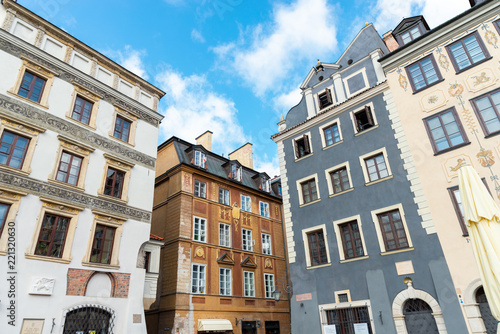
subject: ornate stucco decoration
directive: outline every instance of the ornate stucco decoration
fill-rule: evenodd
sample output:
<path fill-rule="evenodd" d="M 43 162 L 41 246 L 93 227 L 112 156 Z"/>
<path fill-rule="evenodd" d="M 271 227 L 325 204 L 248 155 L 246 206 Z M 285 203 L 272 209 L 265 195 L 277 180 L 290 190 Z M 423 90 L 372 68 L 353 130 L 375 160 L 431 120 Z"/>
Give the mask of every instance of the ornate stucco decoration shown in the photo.
<path fill-rule="evenodd" d="M 273 265 L 271 259 L 267 258 L 266 257 L 265 262 L 264 268 L 267 269 L 272 269 L 273 267 Z"/>
<path fill-rule="evenodd" d="M 233 205 L 232 212 L 233 219 L 235 224 L 235 231 L 238 231 L 238 225 L 240 218 L 240 209 L 238 206 L 237 202 L 236 201 Z"/>
<path fill-rule="evenodd" d="M 55 283 L 55 279 L 50 278 L 38 277 L 34 277 L 36 278 L 32 278 L 32 285 L 31 283 L 29 294 L 40 295 L 52 295 Z"/>
<path fill-rule="evenodd" d="M 468 90 L 472 92 L 476 92 L 493 85 L 498 81 L 492 69 L 488 68 L 482 68 L 469 75 L 466 80 L 466 85 Z"/>
<path fill-rule="evenodd" d="M 199 246 L 195 249 L 195 257 L 201 258 L 205 259 L 205 252 L 203 247 Z"/>
<path fill-rule="evenodd" d="M 439 89 L 438 89 L 421 96 L 420 101 L 421 106 L 424 112 L 430 112 L 434 110 L 442 107 L 446 105 L 448 101 L 443 91 Z"/>
<path fill-rule="evenodd" d="M 472 160 L 469 156 L 464 154 L 459 154 L 461 155 L 454 156 L 449 158 L 442 163 L 443 169 L 444 172 L 448 182 L 451 182 L 453 178 L 457 178 L 458 176 L 458 170 L 461 166 L 466 165 L 472 165 Z"/>

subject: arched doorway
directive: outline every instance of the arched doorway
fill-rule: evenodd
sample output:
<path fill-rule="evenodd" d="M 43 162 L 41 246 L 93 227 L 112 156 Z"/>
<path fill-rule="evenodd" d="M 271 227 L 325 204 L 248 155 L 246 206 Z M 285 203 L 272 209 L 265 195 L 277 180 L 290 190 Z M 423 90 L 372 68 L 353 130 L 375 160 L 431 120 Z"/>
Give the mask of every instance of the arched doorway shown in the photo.
<path fill-rule="evenodd" d="M 70 310 L 66 314 L 63 334 L 67 334 L 82 333 L 109 334 L 113 333 L 114 321 L 114 317 L 111 311 L 101 306 L 95 305 L 83 305 Z"/>
<path fill-rule="evenodd" d="M 431 307 L 424 301 L 420 299 L 408 299 L 405 303 L 403 307 L 403 314 L 405 318 L 405 322 L 408 334 L 438 334 L 439 332 L 432 311 Z"/>
<path fill-rule="evenodd" d="M 495 334 L 497 331 L 497 322 L 492 315 L 483 287 L 482 286 L 477 289 L 475 298 L 480 310 L 480 313 L 485 327 L 488 334 Z"/>

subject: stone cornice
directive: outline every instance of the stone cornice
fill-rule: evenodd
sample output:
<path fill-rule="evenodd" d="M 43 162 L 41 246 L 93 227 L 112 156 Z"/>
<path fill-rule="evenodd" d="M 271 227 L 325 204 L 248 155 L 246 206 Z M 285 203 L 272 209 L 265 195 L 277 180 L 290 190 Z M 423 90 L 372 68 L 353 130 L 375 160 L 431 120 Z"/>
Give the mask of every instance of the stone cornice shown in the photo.
<path fill-rule="evenodd" d="M 54 131 L 71 139 L 91 147 L 95 147 L 100 149 L 105 152 L 118 156 L 127 161 L 133 161 L 149 169 L 154 169 L 156 160 L 152 157 L 117 142 L 112 139 L 101 136 L 92 131 L 75 124 L 69 121 L 53 115 L 50 113 L 34 107 L 5 95 L 0 94 L 0 114 L 5 114 L 11 118 L 20 120 L 47 129 Z"/>
<path fill-rule="evenodd" d="M 122 109 L 139 115 L 141 120 L 158 127 L 159 123 L 163 116 L 132 99 L 126 96 L 114 89 L 87 75 L 73 67 L 9 33 L 0 28 L 0 49 L 14 56 L 28 60 L 41 65 L 49 69 L 56 74 L 60 79 L 84 88 L 90 92 L 103 97 L 104 100 L 117 107 Z"/>
<path fill-rule="evenodd" d="M 23 191 L 33 195 L 66 203 L 70 206 L 83 207 L 98 211 L 113 216 L 118 216 L 143 222 L 150 223 L 151 217 L 151 212 L 144 210 L 131 207 L 123 204 L 93 196 L 61 186 L 55 185 L 45 182 L 33 179 L 23 175 L 18 174 L 14 172 L 0 171 L 0 186 L 15 191 Z"/>

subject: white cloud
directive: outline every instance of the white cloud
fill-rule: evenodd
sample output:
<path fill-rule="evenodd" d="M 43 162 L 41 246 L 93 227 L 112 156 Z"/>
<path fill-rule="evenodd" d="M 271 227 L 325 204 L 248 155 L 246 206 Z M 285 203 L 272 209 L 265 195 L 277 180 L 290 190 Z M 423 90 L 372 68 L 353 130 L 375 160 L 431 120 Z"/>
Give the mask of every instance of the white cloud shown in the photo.
<path fill-rule="evenodd" d="M 276 156 L 269 160 L 268 156 L 266 155 L 265 154 L 263 158 L 262 158 L 255 156 L 254 161 L 254 170 L 261 172 L 265 172 L 272 178 L 276 176 L 280 175 L 279 164 L 278 158 Z"/>
<path fill-rule="evenodd" d="M 162 140 L 174 135 L 187 141 L 194 143 L 196 138 L 207 130 L 212 131 L 212 152 L 219 154 L 224 154 L 227 158 L 227 154 L 248 141 L 236 117 L 237 111 L 233 101 L 213 91 L 205 76 L 193 75 L 185 77 L 171 68 L 167 68 L 155 77 L 160 88 L 166 92 L 166 96 L 162 100 L 166 105 L 161 112 L 165 117 L 160 128 Z"/>
<path fill-rule="evenodd" d="M 205 43 L 205 39 L 201 33 L 201 32 L 196 29 L 192 29 L 191 34 L 191 39 L 196 42 Z"/>
<path fill-rule="evenodd" d="M 381 34 L 382 34 L 392 29 L 405 17 L 420 15 L 424 16 L 431 29 L 451 18 L 470 8 L 469 2 L 465 0 L 444 0 L 440 1 L 426 0 L 408 0 L 404 1 L 396 0 L 378 0 L 371 13 L 376 17 L 374 25 Z"/>
<path fill-rule="evenodd" d="M 302 97 L 300 88 L 295 88 L 287 93 L 283 93 L 279 95 L 274 99 L 275 109 L 278 110 L 283 113 L 284 117 L 286 114 L 289 110 L 291 108 L 299 103 Z"/>
<path fill-rule="evenodd" d="M 218 57 L 221 65 L 235 72 L 253 89 L 254 93 L 261 97 L 269 91 L 280 91 L 285 84 L 285 89 L 289 89 L 286 79 L 290 77 L 290 72 L 297 70 L 299 62 L 314 64 L 317 58 L 331 58 L 337 46 L 335 22 L 335 16 L 332 7 L 328 5 L 326 0 L 297 0 L 290 5 L 279 4 L 274 7 L 272 22 L 265 25 L 261 24 L 241 30 L 239 41 L 217 46 L 213 51 Z"/>
<path fill-rule="evenodd" d="M 149 79 L 142 59 L 146 54 L 146 50 L 137 50 L 133 49 L 130 45 L 126 45 L 123 50 L 109 50 L 103 51 L 103 55 L 104 54 L 113 59 L 126 69 L 139 76 L 146 80 Z"/>

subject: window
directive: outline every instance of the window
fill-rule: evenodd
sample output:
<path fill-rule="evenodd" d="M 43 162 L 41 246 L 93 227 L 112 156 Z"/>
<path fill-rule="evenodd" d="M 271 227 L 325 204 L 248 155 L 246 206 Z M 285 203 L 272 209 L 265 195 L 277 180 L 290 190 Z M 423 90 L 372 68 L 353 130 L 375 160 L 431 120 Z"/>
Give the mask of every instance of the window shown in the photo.
<path fill-rule="evenodd" d="M 353 115 L 356 129 L 356 132 L 361 132 L 370 128 L 374 126 L 375 124 L 372 114 L 371 108 L 369 106 L 365 106 L 363 110 L 355 112 Z"/>
<path fill-rule="evenodd" d="M 355 258 L 356 257 L 364 256 L 364 252 L 362 240 L 359 227 L 357 221 L 352 221 L 338 226 L 341 234 L 343 248 L 345 259 Z"/>
<path fill-rule="evenodd" d="M 274 298 L 275 285 L 274 276 L 273 274 L 264 274 L 265 292 L 265 298 Z"/>
<path fill-rule="evenodd" d="M 265 177 L 264 177 L 262 178 L 261 179 L 261 189 L 266 192 L 270 192 L 271 190 L 271 183 L 269 178 Z"/>
<path fill-rule="evenodd" d="M 311 232 L 307 233 L 307 236 L 309 248 L 309 253 L 311 262 L 311 266 L 321 265 L 324 264 L 329 263 L 326 250 L 326 246 L 323 231 L 321 230 Z"/>
<path fill-rule="evenodd" d="M 63 253 L 65 241 L 71 218 L 46 213 L 43 219 L 35 251 L 35 255 L 47 256 L 52 257 L 61 258 Z"/>
<path fill-rule="evenodd" d="M 366 165 L 367 173 L 368 171 L 369 181 L 372 182 L 386 177 L 390 175 L 389 174 L 383 154 L 379 154 L 369 158 L 364 159 Z"/>
<path fill-rule="evenodd" d="M 205 182 L 202 182 L 198 180 L 195 180 L 194 185 L 194 195 L 197 197 L 206 198 L 206 190 L 207 186 Z"/>
<path fill-rule="evenodd" d="M 221 188 L 219 188 L 219 203 L 226 205 L 230 205 L 229 192 L 229 190 Z"/>
<path fill-rule="evenodd" d="M 83 158 L 72 154 L 65 151 L 63 151 L 60 160 L 59 165 L 56 176 L 56 180 L 76 186 L 78 183 L 78 179 L 80 174 L 80 170 L 82 165 Z"/>
<path fill-rule="evenodd" d="M 19 88 L 18 95 L 19 95 L 32 101 L 39 103 L 41 100 L 44 87 L 45 87 L 46 81 L 45 79 L 40 77 L 35 74 L 25 70 L 21 84 Z"/>
<path fill-rule="evenodd" d="M 0 203 L 0 235 L 1 237 L 5 224 L 5 222 L 7 218 L 11 204 Z"/>
<path fill-rule="evenodd" d="M 251 200 L 250 196 L 240 195 L 241 201 L 241 210 L 249 212 L 251 212 Z"/>
<path fill-rule="evenodd" d="M 231 279 L 232 281 L 231 274 L 231 269 L 223 268 L 219 268 L 219 281 L 220 295 L 227 296 L 231 296 Z"/>
<path fill-rule="evenodd" d="M 145 251 L 144 262 L 144 269 L 145 269 L 147 273 L 151 272 L 150 266 L 151 260 L 151 252 L 149 251 Z"/>
<path fill-rule="evenodd" d="M 495 90 L 497 91 L 490 92 L 472 100 L 471 100 L 473 108 L 480 122 L 482 129 L 486 136 L 494 134 L 500 133 L 500 90 Z"/>
<path fill-rule="evenodd" d="M 225 247 L 230 247 L 231 245 L 230 232 L 230 225 L 222 223 L 219 223 L 219 245 Z"/>
<path fill-rule="evenodd" d="M 393 210 L 388 212 L 377 214 L 381 229 L 386 251 L 408 248 L 409 246 L 408 240 L 406 236 L 406 232 L 400 215 L 399 210 Z"/>
<path fill-rule="evenodd" d="M 241 182 L 242 180 L 242 167 L 240 166 L 235 163 L 231 164 L 231 178 L 235 179 L 236 180 Z"/>
<path fill-rule="evenodd" d="M 113 135 L 114 137 L 122 140 L 123 141 L 128 142 L 130 133 L 131 127 L 132 122 L 131 122 L 120 116 L 117 116 L 116 119 L 114 131 Z"/>
<path fill-rule="evenodd" d="M 348 169 L 344 167 L 334 171 L 330 172 L 333 194 L 339 193 L 346 190 L 350 189 L 351 187 L 347 170 Z"/>
<path fill-rule="evenodd" d="M 329 146 L 340 141 L 341 140 L 338 125 L 337 123 L 336 123 L 323 129 L 326 146 Z"/>
<path fill-rule="evenodd" d="M 459 120 L 454 107 L 432 116 L 431 116 L 424 119 L 424 123 L 427 131 L 430 138 L 434 153 L 438 153 L 448 151 L 453 148 L 461 146 L 468 142 L 466 134 Z"/>
<path fill-rule="evenodd" d="M 206 219 L 205 219 L 198 217 L 194 217 L 194 235 L 193 240 L 201 242 L 206 242 Z"/>
<path fill-rule="evenodd" d="M 79 96 L 77 96 L 75 102 L 71 118 L 83 123 L 89 125 L 91 117 L 93 106 L 94 103 L 87 100 Z M 115 130 L 116 132 L 116 127 Z"/>
<path fill-rule="evenodd" d="M 262 234 L 262 252 L 263 254 L 272 255 L 271 240 L 271 235 L 263 233 Z"/>
<path fill-rule="evenodd" d="M 421 32 L 418 25 L 401 34 L 401 38 L 403 42 L 403 44 L 406 44 L 411 41 L 415 39 L 420 36 L 421 36 Z"/>
<path fill-rule="evenodd" d="M 309 139 L 308 135 L 303 135 L 303 136 L 299 138 L 294 140 L 294 145 L 295 155 L 296 159 L 298 159 L 306 156 L 310 154 L 311 154 Z"/>
<path fill-rule="evenodd" d="M 340 333 L 354 333 L 358 330 L 353 326 L 356 324 L 366 324 L 367 333 L 372 333 L 371 324 L 371 317 L 367 306 L 358 306 L 360 307 L 340 308 L 336 308 L 332 310 L 327 310 L 326 313 L 327 325 L 335 325 L 336 330 Z"/>
<path fill-rule="evenodd" d="M 320 109 L 322 109 L 332 104 L 333 104 L 332 96 L 330 90 L 331 89 L 324 89 L 326 90 L 322 93 L 318 94 L 318 97 Z"/>
<path fill-rule="evenodd" d="M 254 272 L 244 271 L 244 296 L 247 297 L 255 297 L 255 291 L 254 276 Z"/>
<path fill-rule="evenodd" d="M 113 196 L 111 197 L 121 198 L 124 182 L 125 174 L 124 172 L 111 167 L 108 167 L 105 184 L 104 191 L 104 195 Z"/>
<path fill-rule="evenodd" d="M 90 262 L 96 263 L 109 264 L 111 263 L 111 256 L 113 247 L 114 239 L 116 228 L 109 226 L 97 224 L 96 226 L 90 259 Z"/>
<path fill-rule="evenodd" d="M 497 31 L 500 36 L 500 20 L 497 20 L 493 22 L 493 24 Z"/>
<path fill-rule="evenodd" d="M 448 189 L 451 199 L 458 218 L 460 227 L 461 227 L 462 233 L 463 236 L 467 236 L 469 235 L 467 227 L 465 223 L 464 214 L 460 192 L 458 186 L 453 187 Z"/>
<path fill-rule="evenodd" d="M 311 179 L 301 183 L 300 186 L 302 191 L 303 199 L 303 203 L 305 204 L 309 203 L 318 199 L 318 194 L 317 192 L 315 179 Z"/>
<path fill-rule="evenodd" d="M 194 164 L 200 167 L 205 168 L 206 168 L 206 156 L 203 152 L 199 151 L 195 151 L 194 153 L 195 157 L 194 160 Z"/>
<path fill-rule="evenodd" d="M 192 280 L 191 278 L 192 293 L 197 294 L 204 294 L 206 293 L 205 289 L 206 275 L 206 265 L 198 264 L 193 264 L 192 267 Z"/>
<path fill-rule="evenodd" d="M 454 67 L 457 73 L 472 67 L 477 64 L 490 58 L 490 56 L 481 39 L 477 31 L 446 47 L 447 51 Z"/>
<path fill-rule="evenodd" d="M 242 229 L 242 246 L 243 250 L 248 251 L 253 251 L 253 244 L 252 235 L 252 231 L 247 229 Z"/>
<path fill-rule="evenodd" d="M 4 131 L 0 140 L 0 164 L 9 166 L 17 169 L 21 169 L 27 152 L 30 141 L 30 139 L 14 133 L 8 131 Z"/>
<path fill-rule="evenodd" d="M 434 58 L 432 54 L 426 57 L 411 65 L 406 67 L 406 71 L 410 81 L 414 93 L 422 90 L 430 86 L 435 83 L 439 82 L 442 78 L 439 70 Z"/>
<path fill-rule="evenodd" d="M 269 203 L 259 201 L 260 210 L 260 214 L 261 216 L 269 218 Z"/>

